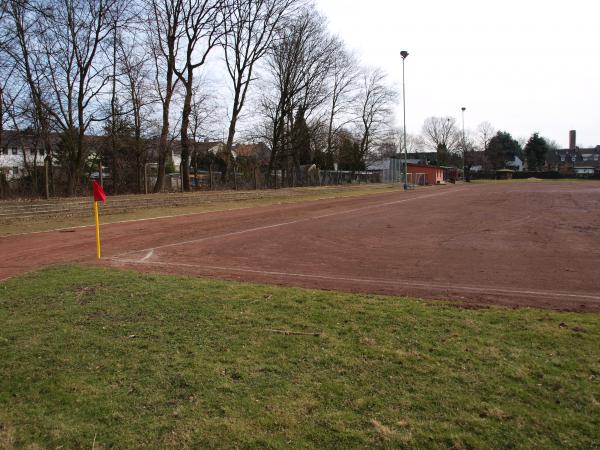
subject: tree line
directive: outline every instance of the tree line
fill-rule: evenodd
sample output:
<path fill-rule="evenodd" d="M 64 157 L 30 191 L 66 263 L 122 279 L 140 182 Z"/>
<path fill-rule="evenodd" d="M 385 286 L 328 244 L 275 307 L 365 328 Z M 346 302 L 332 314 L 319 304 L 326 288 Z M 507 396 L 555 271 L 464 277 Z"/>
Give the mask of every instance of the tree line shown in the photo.
<path fill-rule="evenodd" d="M 467 129 L 463 131 L 457 122 L 456 118 L 449 116 L 439 117 L 430 117 L 425 120 L 420 135 L 408 135 L 406 147 L 409 153 L 415 157 L 420 155 L 427 156 L 429 161 L 442 166 L 447 165 L 459 167 L 480 165 L 484 171 L 492 171 L 509 167 L 511 162 L 517 157 L 521 159 L 531 171 L 543 171 L 548 151 L 558 149 L 558 144 L 551 140 L 534 133 L 528 138 L 515 138 L 507 131 L 498 131 L 487 121 L 482 122 L 473 130 Z M 402 130 L 397 128 L 381 145 L 381 153 L 389 156 L 396 155 L 403 149 Z"/>
<path fill-rule="evenodd" d="M 27 176 L 39 188 L 45 184 L 54 195 L 79 193 L 88 174 L 102 165 L 109 167 L 115 191 L 141 191 L 146 162 L 157 161 L 155 192 L 163 191 L 173 143 L 180 149 L 183 189 L 190 190 L 189 169 L 199 143 L 206 139 L 224 143 L 220 155 L 202 155 L 220 158 L 223 165 L 222 178 L 234 182 L 238 163 L 233 147 L 238 141 L 266 143 L 271 151 L 262 170 L 267 181 L 278 175 L 289 185 L 302 166 L 309 164 L 331 169 L 336 164 L 358 171 L 392 123 L 392 111 L 397 95 L 381 69 L 362 67 L 340 38 L 329 32 L 326 19 L 308 2 L 300 0 L 2 0 L 0 7 L 0 58 L 7 63 L 0 65 L 0 131 L 11 130 L 20 137 Z M 38 148 L 49 168 L 40 174 L 35 161 L 27 165 L 25 137 Z"/>
<path fill-rule="evenodd" d="M 372 159 L 399 155 L 404 146 L 402 130 L 393 126 L 398 93 L 380 68 L 364 67 L 340 38 L 329 31 L 326 19 L 306 0 L 0 0 L 0 107 L 0 149 L 5 130 L 14 132 L 19 140 L 27 179 L 33 192 L 57 195 L 81 193 L 92 172 L 108 166 L 114 192 L 144 192 L 146 163 L 157 162 L 153 192 L 163 191 L 167 172 L 181 169 L 183 190 L 191 190 L 189 171 L 218 165 L 223 183 L 237 187 L 236 173 L 260 171 L 267 185 L 294 185 L 305 167 L 314 164 L 324 170 L 363 171 Z M 525 141 L 512 146 L 510 137 L 499 135 L 488 122 L 481 123 L 474 132 L 462 133 L 454 117 L 431 117 L 425 120 L 420 135 L 408 135 L 406 146 L 409 153 L 436 152 L 435 164 L 459 166 L 470 153 L 482 152 L 490 169 L 503 166 L 507 157 L 526 155 L 531 167 L 541 165 L 546 151 L 537 136 L 538 151 L 524 151 Z M 249 161 L 237 156 L 233 146 L 240 142 L 263 142 L 269 151 Z M 200 144 L 206 140 L 221 143 L 219 154 L 211 154 Z M 176 145 L 181 154 L 181 168 L 174 168 L 170 150 Z M 40 150 L 30 154 L 24 150 L 30 144 Z M 42 157 L 48 170 L 37 170 Z"/>

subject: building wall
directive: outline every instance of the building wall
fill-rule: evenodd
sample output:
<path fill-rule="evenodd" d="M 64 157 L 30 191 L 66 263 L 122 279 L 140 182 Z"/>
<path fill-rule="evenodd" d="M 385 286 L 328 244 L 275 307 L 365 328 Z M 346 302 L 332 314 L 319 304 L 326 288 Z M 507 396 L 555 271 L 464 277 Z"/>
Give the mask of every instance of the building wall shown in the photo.
<path fill-rule="evenodd" d="M 427 184 L 439 184 L 443 182 L 444 177 L 444 173 L 443 169 L 435 166 L 423 165 L 415 165 L 409 164 L 407 169 L 408 173 L 413 174 L 413 179 L 416 174 L 425 174 Z"/>
<path fill-rule="evenodd" d="M 524 163 L 518 156 L 514 156 L 514 160 L 506 162 L 506 166 L 510 167 L 516 171 L 523 171 L 524 167 Z"/>
<path fill-rule="evenodd" d="M 21 147 L 7 146 L 3 146 L 0 150 L 0 168 L 9 179 L 17 178 L 23 175 L 25 165 L 23 152 Z M 31 149 L 26 148 L 25 153 L 28 164 L 33 165 L 35 158 L 36 166 L 44 166 L 44 158 L 43 154 L 31 154 Z"/>
<path fill-rule="evenodd" d="M 595 148 L 581 149 L 578 148 L 573 150 L 569 149 L 555 150 L 549 152 L 546 161 L 546 169 L 551 171 L 554 170 L 564 174 L 571 174 L 575 173 L 577 167 L 582 167 L 584 168 L 591 167 L 595 169 L 600 169 L 600 146 Z"/>

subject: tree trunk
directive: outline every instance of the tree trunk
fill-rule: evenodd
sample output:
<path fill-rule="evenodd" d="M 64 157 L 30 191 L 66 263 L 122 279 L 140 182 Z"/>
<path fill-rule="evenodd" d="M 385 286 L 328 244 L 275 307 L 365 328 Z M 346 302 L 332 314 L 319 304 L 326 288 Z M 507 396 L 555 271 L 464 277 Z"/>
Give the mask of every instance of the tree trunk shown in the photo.
<path fill-rule="evenodd" d="M 162 111 L 162 126 L 158 150 L 158 168 L 157 179 L 153 191 L 155 193 L 160 192 L 164 190 L 165 174 L 166 161 L 168 150 L 168 136 L 170 124 L 169 119 L 170 105 L 174 88 L 173 81 L 175 62 L 173 51 L 175 38 L 173 36 L 169 36 L 169 43 L 168 43 L 170 51 L 166 77 L 166 89 Z"/>
<path fill-rule="evenodd" d="M 189 168 L 190 146 L 188 132 L 190 120 L 192 96 L 192 83 L 193 77 L 191 68 L 188 72 L 188 79 L 186 83 L 186 91 L 185 95 L 182 115 L 181 134 L 181 171 L 183 191 L 190 192 L 189 175 Z"/>
<path fill-rule="evenodd" d="M 49 199 L 50 195 L 49 186 L 49 162 L 47 158 L 44 161 L 44 189 L 45 199 Z"/>
<path fill-rule="evenodd" d="M 239 100 L 241 85 L 240 87 L 238 83 L 235 88 L 234 99 L 232 111 L 232 115 L 229 126 L 228 131 L 228 135 L 226 145 L 226 154 L 229 156 L 228 161 L 225 178 L 226 178 L 233 165 L 234 188 L 236 187 L 235 174 L 235 158 L 232 165 L 231 163 L 232 153 L 234 139 L 238 117 L 239 111 Z"/>

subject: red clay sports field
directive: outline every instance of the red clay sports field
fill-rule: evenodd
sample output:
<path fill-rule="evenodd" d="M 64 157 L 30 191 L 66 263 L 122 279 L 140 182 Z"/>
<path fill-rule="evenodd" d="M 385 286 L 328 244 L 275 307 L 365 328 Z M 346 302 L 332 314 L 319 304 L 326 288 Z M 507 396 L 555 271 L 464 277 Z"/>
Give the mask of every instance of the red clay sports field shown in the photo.
<path fill-rule="evenodd" d="M 261 207 L 107 225 L 102 227 L 103 257 L 101 264 L 147 271 L 336 290 L 380 294 L 408 295 L 428 299 L 446 299 L 468 304 L 495 304 L 573 310 L 600 311 L 600 182 L 551 182 L 529 183 L 503 183 L 450 185 L 350 198 Z M 94 229 L 90 227 L 0 238 L 0 279 L 51 264 L 74 262 L 94 264 Z"/>

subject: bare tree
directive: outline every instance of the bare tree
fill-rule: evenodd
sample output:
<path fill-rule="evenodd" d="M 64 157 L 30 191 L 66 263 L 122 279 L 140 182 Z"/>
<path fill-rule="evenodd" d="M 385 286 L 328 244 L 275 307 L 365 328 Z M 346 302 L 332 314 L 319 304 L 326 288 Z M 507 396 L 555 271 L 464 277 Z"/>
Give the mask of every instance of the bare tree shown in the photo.
<path fill-rule="evenodd" d="M 50 140 L 51 125 L 50 120 L 51 106 L 44 93 L 46 87 L 44 83 L 47 65 L 44 60 L 40 39 L 45 31 L 44 25 L 48 18 L 48 10 L 32 2 L 12 0 L 6 2 L 6 12 L 8 27 L 11 31 L 12 45 L 5 45 L 4 49 L 14 63 L 14 70 L 13 76 L 18 74 L 18 80 L 23 82 L 21 92 L 27 91 L 26 99 L 30 101 L 33 109 L 32 123 L 35 127 L 37 136 L 41 139 L 45 160 L 49 170 L 44 170 L 45 184 L 44 192 L 47 199 L 50 195 L 50 182 L 47 177 L 52 174 L 52 146 Z"/>
<path fill-rule="evenodd" d="M 180 41 L 184 32 L 182 25 L 183 16 L 184 0 L 151 0 L 151 10 L 149 20 L 150 25 L 149 30 L 152 53 L 155 70 L 155 84 L 162 108 L 162 122 L 158 148 L 158 168 L 157 179 L 153 191 L 158 193 L 164 189 L 165 172 L 166 162 L 169 150 L 169 141 L 171 104 L 178 79 L 175 72 L 177 58 L 180 48 Z"/>
<path fill-rule="evenodd" d="M 360 155 L 363 160 L 371 150 L 373 143 L 377 141 L 391 124 L 392 114 L 392 108 L 397 99 L 397 92 L 386 84 L 386 74 L 380 69 L 366 70 L 362 73 L 360 89 L 357 100 L 358 126 L 360 137 L 360 143 L 359 145 Z"/>
<path fill-rule="evenodd" d="M 250 85 L 255 78 L 255 64 L 264 57 L 272 43 L 274 36 L 284 20 L 287 14 L 291 14 L 298 0 L 232 0 L 227 6 L 228 11 L 224 21 L 224 32 L 222 41 L 227 71 L 230 79 L 233 95 L 226 145 L 226 151 L 229 156 L 233 146 L 238 120 L 245 104 Z"/>
<path fill-rule="evenodd" d="M 422 133 L 426 143 L 434 150 L 437 152 L 437 160 L 438 164 L 444 164 L 448 163 L 451 153 L 456 153 L 460 151 L 462 135 L 456 124 L 456 119 L 452 117 L 428 117 L 424 123 Z"/>
<path fill-rule="evenodd" d="M 329 169 L 333 169 L 334 137 L 337 132 L 351 121 L 350 116 L 343 120 L 339 120 L 339 117 L 345 113 L 349 113 L 357 88 L 357 83 L 359 76 L 359 72 L 358 65 L 353 57 L 348 54 L 344 47 L 342 42 L 338 40 L 336 49 L 334 53 L 333 52 L 330 94 L 330 107 L 328 116 L 327 131 L 327 137 L 325 155 L 325 166 Z"/>
<path fill-rule="evenodd" d="M 207 125 L 213 117 L 215 108 L 214 99 L 210 92 L 201 89 L 202 83 L 197 83 L 193 91 L 193 96 L 191 106 L 189 124 L 189 131 L 191 139 L 191 151 L 190 155 L 191 161 L 191 165 L 194 171 L 194 177 L 197 183 L 198 178 L 197 176 L 200 160 L 205 158 L 210 160 L 209 166 L 210 176 L 210 185 L 211 191 L 213 182 L 212 175 L 212 162 L 214 156 L 208 152 L 203 154 L 199 149 L 202 136 L 206 136 L 207 131 Z"/>
<path fill-rule="evenodd" d="M 223 30 L 222 25 L 224 15 L 227 11 L 223 0 L 185 0 L 182 10 L 183 22 L 185 33 L 185 58 L 182 68 L 175 67 L 175 71 L 184 88 L 184 98 L 181 122 L 181 170 L 183 187 L 185 191 L 190 191 L 189 176 L 189 160 L 191 149 L 188 135 L 194 87 L 194 72 L 204 64 L 210 52 L 218 43 Z"/>
<path fill-rule="evenodd" d="M 404 147 L 404 133 L 402 127 L 393 127 L 390 131 L 382 140 L 383 148 L 385 151 L 386 156 L 397 156 L 403 153 Z M 416 153 L 423 152 L 425 148 L 425 143 L 422 136 L 409 133 L 407 133 L 407 153 Z M 381 151 L 381 145 L 380 147 L 380 153 Z"/>
<path fill-rule="evenodd" d="M 51 4 L 46 23 L 47 31 L 44 35 L 44 52 L 47 59 L 46 76 L 53 95 L 54 108 L 49 111 L 57 127 L 63 132 L 63 162 L 67 170 L 67 194 L 72 195 L 75 190 L 86 154 L 84 138 L 85 134 L 92 122 L 103 120 L 97 116 L 99 109 L 98 98 L 110 78 L 107 69 L 109 64 L 99 61 L 103 43 L 110 35 L 114 20 L 112 13 L 117 0 L 55 0 Z"/>
<path fill-rule="evenodd" d="M 485 121 L 480 123 L 477 127 L 476 132 L 476 143 L 480 151 L 486 151 L 490 140 L 497 133 L 489 121 Z"/>
<path fill-rule="evenodd" d="M 8 2 L 0 2 L 0 56 L 5 57 L 7 48 L 9 47 L 8 42 L 10 40 L 9 36 L 6 32 L 6 18 L 8 15 Z M 0 67 L 0 150 L 2 147 L 3 135 L 5 120 L 4 95 L 9 77 L 5 72 L 6 68 Z M 4 174 L 0 168 L 0 196 L 3 195 Z"/>
<path fill-rule="evenodd" d="M 145 165 L 147 161 L 146 146 L 143 141 L 142 136 L 148 123 L 149 108 L 158 101 L 152 94 L 150 69 L 147 62 L 145 52 L 148 48 L 147 42 L 141 41 L 132 36 L 130 40 L 120 40 L 118 56 L 119 62 L 119 70 L 122 74 L 124 91 L 122 97 L 126 103 L 125 112 L 130 116 L 133 127 L 133 140 L 136 170 L 136 183 L 138 187 L 138 192 L 145 192 Z"/>
<path fill-rule="evenodd" d="M 293 172 L 294 167 L 298 169 L 299 159 L 291 140 L 292 132 L 296 120 L 304 121 L 328 99 L 326 81 L 331 72 L 333 54 L 336 48 L 336 41 L 327 31 L 324 18 L 309 8 L 294 18 L 278 35 L 269 56 L 268 67 L 275 93 L 266 95 L 263 99 L 263 112 L 270 122 L 272 151 L 267 176 L 267 181 L 274 167 L 279 164 L 288 172 Z M 293 184 L 293 180 L 288 179 L 288 184 Z"/>
<path fill-rule="evenodd" d="M 132 127 L 127 115 L 124 102 L 120 100 L 122 89 L 121 71 L 123 68 L 121 55 L 125 40 L 129 38 L 127 30 L 134 23 L 133 16 L 130 16 L 128 6 L 124 3 L 115 3 L 113 10 L 113 18 L 110 47 L 107 52 L 107 57 L 111 63 L 110 86 L 110 105 L 107 122 L 105 129 L 109 136 L 108 148 L 113 164 L 112 171 L 113 189 L 115 193 L 128 184 L 124 172 L 131 171 L 130 160 L 131 147 L 130 142 L 122 142 L 125 140 L 130 141 Z M 100 184 L 103 180 L 102 161 L 103 145 L 97 149 L 98 156 Z"/>

